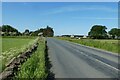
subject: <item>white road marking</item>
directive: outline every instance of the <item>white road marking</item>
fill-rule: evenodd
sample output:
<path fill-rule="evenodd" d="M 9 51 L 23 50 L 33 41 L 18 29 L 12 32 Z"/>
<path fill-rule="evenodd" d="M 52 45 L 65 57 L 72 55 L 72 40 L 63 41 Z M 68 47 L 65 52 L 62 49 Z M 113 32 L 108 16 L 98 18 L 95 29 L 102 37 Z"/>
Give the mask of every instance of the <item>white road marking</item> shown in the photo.
<path fill-rule="evenodd" d="M 120 70 L 112 66 L 101 61 L 90 56 L 86 54 L 83 52 L 80 53 L 83 54 L 83 55 L 88 57 L 89 56 L 89 58 L 96 60 L 96 61 L 101 63 L 107 66 L 112 68 L 113 69 L 117 70 L 119 73 Z"/>

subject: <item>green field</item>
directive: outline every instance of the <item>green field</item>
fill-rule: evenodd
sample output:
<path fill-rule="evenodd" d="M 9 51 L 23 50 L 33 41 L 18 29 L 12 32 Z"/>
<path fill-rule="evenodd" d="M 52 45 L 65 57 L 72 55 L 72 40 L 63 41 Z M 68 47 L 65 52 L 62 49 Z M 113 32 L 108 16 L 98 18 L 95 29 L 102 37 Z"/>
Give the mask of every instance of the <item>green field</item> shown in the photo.
<path fill-rule="evenodd" d="M 102 40 L 98 39 L 73 39 L 66 37 L 59 37 L 58 39 L 66 40 L 69 41 L 77 43 L 84 45 L 93 47 L 101 49 L 112 52 L 116 53 L 120 53 L 119 51 L 120 47 L 120 44 L 118 43 L 120 40 L 110 40 L 100 39 Z"/>
<path fill-rule="evenodd" d="M 2 52 L 9 51 L 12 49 L 18 49 L 29 43 L 31 41 L 35 39 L 31 38 L 33 39 L 29 38 L 2 38 Z"/>
<path fill-rule="evenodd" d="M 1 62 L 0 63 L 2 63 L 2 70 L 4 70 L 6 64 L 8 64 L 10 60 L 14 57 L 15 57 L 20 54 L 20 53 L 24 51 L 30 46 L 34 43 L 35 38 L 21 38 L 23 37 L 19 38 L 21 37 L 17 38 L 12 38 L 8 37 L 10 38 L 5 37 L 7 38 L 2 38 L 2 52 L 0 56 L 0 60 Z M 0 71 L 1 73 L 1 69 Z"/>
<path fill-rule="evenodd" d="M 43 38 L 44 39 L 37 38 L 29 38 L 31 37 L 27 38 L 29 37 L 25 38 L 26 37 L 22 38 L 23 37 L 19 38 L 18 37 L 10 38 L 12 37 L 6 38 L 7 37 L 3 38 L 2 39 L 2 54 L 0 56 L 0 61 L 3 61 L 1 62 L 0 63 L 2 63 L 2 65 L 0 68 L 1 69 L 0 73 L 1 72 L 5 69 L 6 66 L 4 65 L 9 62 L 12 58 L 20 54 L 20 52 L 23 52 L 36 42 L 39 42 L 39 44 L 37 50 L 38 51 L 33 52 L 33 53 L 30 58 L 27 59 L 27 61 L 20 65 L 20 70 L 17 72 L 16 73 L 13 79 L 15 80 L 18 79 L 29 78 L 27 79 L 35 78 L 37 79 L 38 78 L 42 80 L 45 80 L 46 79 L 48 74 L 46 70 L 45 61 L 45 39 Z M 37 40 L 39 39 L 39 41 Z M 2 67 L 2 70 L 1 68 Z"/>

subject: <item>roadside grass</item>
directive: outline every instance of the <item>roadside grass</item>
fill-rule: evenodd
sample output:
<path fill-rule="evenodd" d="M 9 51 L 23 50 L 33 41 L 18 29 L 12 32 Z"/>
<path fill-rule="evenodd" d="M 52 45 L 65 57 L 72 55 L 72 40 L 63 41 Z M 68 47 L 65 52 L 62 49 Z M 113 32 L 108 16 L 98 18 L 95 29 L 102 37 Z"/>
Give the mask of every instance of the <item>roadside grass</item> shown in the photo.
<path fill-rule="evenodd" d="M 117 53 L 119 53 L 120 54 L 119 50 L 120 48 L 120 44 L 118 43 L 120 40 L 108 40 L 100 39 L 102 40 L 96 39 L 73 39 L 66 37 L 60 37 L 57 39 L 65 40 L 77 43 L 84 45 L 93 47 L 101 49 L 112 52 Z"/>
<path fill-rule="evenodd" d="M 37 50 L 38 51 L 35 51 L 29 59 L 26 59 L 28 60 L 24 63 L 22 64 L 24 65 L 21 65 L 20 71 L 17 73 L 14 79 L 14 80 L 19 79 L 34 79 L 45 80 L 48 74 L 47 75 L 45 64 L 45 40 L 40 40 L 39 43 Z"/>
<path fill-rule="evenodd" d="M 1 60 L 2 56 L 1 58 L 2 52 L 2 37 L 0 35 L 0 73 L 2 70 L 2 66 L 1 62 L 2 64 L 2 58 Z"/>
<path fill-rule="evenodd" d="M 14 57 L 18 56 L 18 55 L 26 50 L 31 46 L 37 41 L 37 37 L 35 40 L 35 38 L 33 39 L 29 39 L 25 38 L 27 39 L 18 38 L 20 39 L 16 38 L 2 38 L 2 52 L 0 56 L 0 62 L 2 65 L 0 68 L 1 69 L 0 72 L 1 72 L 5 69 L 6 65 L 7 64 L 8 64 L 10 60 Z"/>

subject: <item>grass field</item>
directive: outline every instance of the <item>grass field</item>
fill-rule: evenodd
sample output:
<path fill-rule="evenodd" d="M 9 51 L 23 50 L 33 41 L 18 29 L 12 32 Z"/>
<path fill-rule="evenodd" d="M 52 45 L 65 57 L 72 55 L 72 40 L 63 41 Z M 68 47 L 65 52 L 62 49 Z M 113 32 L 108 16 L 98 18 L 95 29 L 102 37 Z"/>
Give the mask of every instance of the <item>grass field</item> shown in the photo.
<path fill-rule="evenodd" d="M 24 51 L 35 42 L 35 38 L 19 38 L 21 37 L 17 38 L 12 38 L 8 37 L 10 38 L 5 37 L 7 38 L 2 38 L 2 52 L 0 56 L 0 60 L 1 62 L 0 63 L 2 63 L 2 70 L 4 70 L 6 64 L 14 57 L 20 54 L 20 52 L 23 52 Z"/>
<path fill-rule="evenodd" d="M 17 79 L 36 79 L 45 80 L 47 76 L 47 74 L 45 64 L 45 51 L 44 53 L 45 47 L 45 41 L 39 41 L 39 45 L 37 51 L 33 53 L 31 57 L 22 65 L 20 70 L 17 75 L 16 75 L 14 79 L 16 80 Z"/>
<path fill-rule="evenodd" d="M 0 71 L 3 71 L 6 66 L 4 65 L 8 62 L 15 56 L 16 56 L 21 52 L 25 51 L 25 50 L 36 42 L 39 42 L 39 44 L 37 50 L 38 51 L 33 52 L 33 53 L 30 58 L 27 59 L 27 61 L 20 65 L 20 70 L 17 72 L 16 73 L 13 79 L 15 80 L 18 79 L 16 80 L 23 79 L 34 79 L 32 78 L 36 79 L 45 80 L 47 78 L 48 72 L 47 74 L 45 63 L 46 63 L 45 60 L 45 39 L 34 38 L 17 38 L 13 37 L 15 38 L 3 38 L 2 41 L 2 45 L 3 43 L 2 48 L 3 48 L 2 53 L 0 56 L 2 60 L 0 60 L 1 61 L 0 63 L 2 63 L 2 70 Z M 39 39 L 39 41 L 37 40 Z"/>
<path fill-rule="evenodd" d="M 110 40 L 100 39 L 102 40 L 94 39 L 73 39 L 65 37 L 59 37 L 58 39 L 66 40 L 69 41 L 77 43 L 84 45 L 93 47 L 101 49 L 108 51 L 110 51 L 116 53 L 120 53 L 119 51 L 120 47 L 120 44 L 118 43 L 120 40 Z"/>
<path fill-rule="evenodd" d="M 2 52 L 8 51 L 12 49 L 18 49 L 29 43 L 29 42 L 33 40 L 34 39 L 26 38 L 2 38 Z"/>

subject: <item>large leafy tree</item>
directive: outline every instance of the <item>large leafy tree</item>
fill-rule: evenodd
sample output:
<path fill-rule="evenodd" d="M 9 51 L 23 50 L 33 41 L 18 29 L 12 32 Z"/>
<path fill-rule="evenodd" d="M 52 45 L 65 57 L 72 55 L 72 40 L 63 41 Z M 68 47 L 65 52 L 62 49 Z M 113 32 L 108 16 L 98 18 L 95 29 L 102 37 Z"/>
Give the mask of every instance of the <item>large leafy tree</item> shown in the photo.
<path fill-rule="evenodd" d="M 39 33 L 43 33 L 43 36 L 46 37 L 53 37 L 54 35 L 54 33 L 53 28 L 52 28 L 48 26 L 46 28 L 42 28 L 35 31 L 30 34 L 33 36 L 38 36 Z"/>
<path fill-rule="evenodd" d="M 106 26 L 99 25 L 96 25 L 92 26 L 92 27 L 89 33 L 88 34 L 91 38 L 100 39 L 107 38 L 107 35 L 106 28 L 107 30 Z"/>
<path fill-rule="evenodd" d="M 2 25 L 2 31 L 5 32 L 18 32 L 18 30 L 9 25 Z"/>
<path fill-rule="evenodd" d="M 54 35 L 54 33 L 53 28 L 52 28 L 48 26 L 47 25 L 47 29 L 46 27 L 44 31 L 43 30 L 44 36 L 50 37 L 53 37 Z"/>
<path fill-rule="evenodd" d="M 120 37 L 120 29 L 114 28 L 113 28 L 108 32 L 112 37 L 114 40 L 115 36 Z"/>
<path fill-rule="evenodd" d="M 30 32 L 29 29 L 26 29 L 23 33 L 23 34 L 28 36 Z"/>
<path fill-rule="evenodd" d="M 20 31 L 19 33 L 18 30 L 9 25 L 2 25 L 2 32 L 4 32 L 3 36 L 4 35 L 6 36 L 15 35 L 20 35 Z"/>

